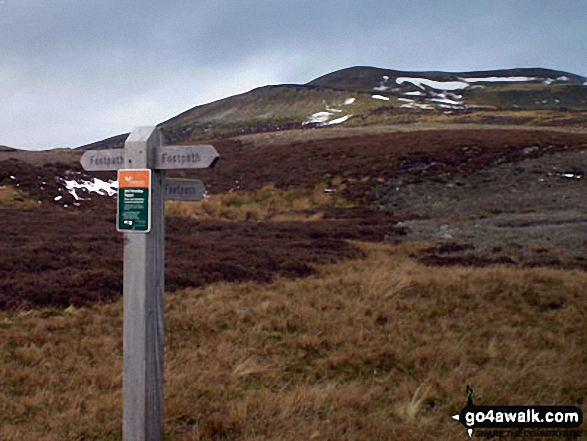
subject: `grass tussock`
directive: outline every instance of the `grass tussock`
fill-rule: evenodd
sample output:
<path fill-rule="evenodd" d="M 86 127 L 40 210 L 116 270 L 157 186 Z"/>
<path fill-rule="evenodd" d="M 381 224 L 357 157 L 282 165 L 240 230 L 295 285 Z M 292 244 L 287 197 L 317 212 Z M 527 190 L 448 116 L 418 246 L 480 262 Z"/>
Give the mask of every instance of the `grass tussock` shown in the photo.
<path fill-rule="evenodd" d="M 317 185 L 312 188 L 295 188 L 286 190 L 278 189 L 272 184 L 265 185 L 261 189 L 249 191 L 233 191 L 225 193 L 210 195 L 202 201 L 194 202 L 168 201 L 166 205 L 166 212 L 171 215 L 195 217 L 201 219 L 219 219 L 235 221 L 258 221 L 265 220 L 282 221 L 319 220 L 323 218 L 323 214 L 318 210 L 332 208 L 348 207 L 352 205 L 338 194 L 344 188 L 338 179 L 338 188 L 330 188 L 323 184 Z"/>
<path fill-rule="evenodd" d="M 476 404 L 523 405 L 582 404 L 587 394 L 587 386 L 581 373 L 587 372 L 585 272 L 538 268 L 526 269 L 498 266 L 482 268 L 428 267 L 409 258 L 415 246 L 363 245 L 367 258 L 320 266 L 319 274 L 299 280 L 280 279 L 264 285 L 251 282 L 238 284 L 220 283 L 166 295 L 165 429 L 167 440 L 431 440 L 464 439 L 464 427 L 449 418 L 465 405 L 467 383 L 474 388 Z M 120 439 L 121 416 L 122 310 L 121 302 L 88 308 L 0 313 L 0 440 Z"/>
<path fill-rule="evenodd" d="M 24 208 L 33 208 L 37 207 L 37 203 L 29 199 L 12 186 L 6 185 L 0 185 L 0 208 L 8 208 L 13 209 Z"/>

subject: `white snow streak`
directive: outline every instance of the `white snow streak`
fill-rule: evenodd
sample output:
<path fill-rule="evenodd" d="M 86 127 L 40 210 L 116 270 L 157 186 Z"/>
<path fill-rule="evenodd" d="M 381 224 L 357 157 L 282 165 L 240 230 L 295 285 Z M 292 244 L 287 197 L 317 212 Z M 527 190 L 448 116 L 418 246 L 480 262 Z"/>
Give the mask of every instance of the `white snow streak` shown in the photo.
<path fill-rule="evenodd" d="M 84 189 L 90 193 L 96 193 L 105 196 L 114 196 L 117 192 L 118 186 L 118 182 L 109 180 L 108 182 L 102 180 L 98 178 L 94 178 L 91 180 L 83 180 L 79 182 L 75 180 L 68 180 L 64 179 L 62 182 L 69 193 L 77 200 L 83 200 L 83 198 L 78 195 L 76 191 L 78 189 Z"/>
<path fill-rule="evenodd" d="M 439 81 L 431 80 L 423 78 L 397 77 L 396 82 L 400 85 L 406 82 L 411 83 L 416 86 L 422 89 L 426 86 L 430 88 L 443 91 L 464 89 L 470 86 L 468 83 L 463 81 L 449 81 L 443 82 Z"/>
<path fill-rule="evenodd" d="M 425 96 L 427 95 L 423 92 L 417 91 L 413 91 L 415 92 L 408 92 L 404 93 L 404 95 L 411 96 Z"/>
<path fill-rule="evenodd" d="M 331 120 L 330 119 L 337 113 L 342 113 L 342 109 L 333 108 L 326 104 L 326 111 L 323 111 L 312 114 L 302 125 L 311 124 L 315 124 L 320 126 L 336 124 L 339 124 L 349 119 L 353 115 L 347 115 Z M 355 98 L 347 98 L 343 104 L 348 106 L 355 102 Z"/>
<path fill-rule="evenodd" d="M 460 79 L 468 83 L 485 82 L 522 82 L 535 81 L 541 79 L 534 77 L 484 77 L 482 78 L 462 78 Z"/>
<path fill-rule="evenodd" d="M 424 104 L 418 103 L 410 99 L 406 98 L 398 98 L 399 102 L 400 101 L 407 103 L 400 106 L 401 108 L 422 109 L 427 110 L 431 110 L 435 107 L 429 104 Z"/>
<path fill-rule="evenodd" d="M 470 85 L 474 83 L 484 82 L 489 83 L 512 82 L 526 82 L 542 80 L 546 84 L 550 84 L 555 81 L 555 80 L 549 78 L 528 77 L 520 76 L 501 77 L 494 76 L 490 77 L 480 77 L 466 78 L 460 77 L 458 81 L 437 81 L 424 78 L 398 77 L 396 80 L 397 84 L 410 83 L 424 90 L 424 86 L 433 89 L 444 91 L 464 89 L 471 87 Z M 556 79 L 558 81 L 567 81 L 570 79 L 564 75 Z"/>
<path fill-rule="evenodd" d="M 441 108 L 449 108 L 458 109 L 469 108 L 473 106 L 459 101 L 464 97 L 450 91 L 469 90 L 487 87 L 478 83 L 506 83 L 539 81 L 543 84 L 547 86 L 555 82 L 570 81 L 569 77 L 565 76 L 561 76 L 555 79 L 523 76 L 488 76 L 486 77 L 475 77 L 467 78 L 459 77 L 453 81 L 438 81 L 420 77 L 396 77 L 395 82 L 399 85 L 410 84 L 422 90 L 414 91 L 401 92 L 402 96 L 418 98 L 418 101 L 412 99 L 402 98 L 397 98 L 405 103 L 401 107 L 409 108 L 432 109 L 436 107 Z M 381 81 L 379 86 L 372 89 L 374 90 L 387 90 Z M 380 95 L 371 95 L 375 99 L 389 99 Z M 587 85 L 586 81 L 583 85 Z"/>
<path fill-rule="evenodd" d="M 445 98 L 431 98 L 430 101 L 446 104 L 453 105 L 462 105 L 462 103 L 457 101 L 452 100 Z"/>
<path fill-rule="evenodd" d="M 372 98 L 375 99 L 380 100 L 389 101 L 389 99 L 391 98 L 380 95 L 372 95 Z"/>
<path fill-rule="evenodd" d="M 324 111 L 320 112 L 315 113 L 308 118 L 304 124 L 322 124 L 326 123 L 331 116 L 333 116 L 333 113 Z"/>
<path fill-rule="evenodd" d="M 347 115 L 342 117 L 341 117 L 328 122 L 325 124 L 328 125 L 339 124 L 344 122 L 348 120 L 352 115 Z"/>

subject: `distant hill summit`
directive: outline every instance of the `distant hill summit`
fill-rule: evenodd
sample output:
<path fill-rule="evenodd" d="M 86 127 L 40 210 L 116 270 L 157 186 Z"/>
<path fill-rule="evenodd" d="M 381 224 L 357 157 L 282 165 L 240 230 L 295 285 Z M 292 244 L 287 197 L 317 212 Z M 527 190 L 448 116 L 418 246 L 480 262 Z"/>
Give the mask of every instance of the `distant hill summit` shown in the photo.
<path fill-rule="evenodd" d="M 307 85 L 359 91 L 370 91 L 380 86 L 372 86 L 378 83 L 385 83 L 395 87 L 400 86 L 407 81 L 397 82 L 398 78 L 419 78 L 441 83 L 454 82 L 463 82 L 469 84 L 469 87 L 478 84 L 523 82 L 551 84 L 556 82 L 569 85 L 584 85 L 587 79 L 578 75 L 561 71 L 539 68 L 522 68 L 484 71 L 458 72 L 424 71 L 420 72 L 412 71 L 401 71 L 365 66 L 359 66 L 339 70 L 322 76 L 311 81 Z M 463 89 L 468 87 L 464 84 Z M 442 88 L 441 84 L 438 89 Z"/>
<path fill-rule="evenodd" d="M 415 71 L 401 71 L 360 65 L 340 70 L 319 77 L 306 84 L 289 84 L 260 87 L 251 91 L 192 108 L 160 124 L 168 142 L 190 142 L 220 137 L 230 137 L 251 133 L 341 125 L 352 127 L 380 124 L 433 123 L 478 123 L 585 127 L 587 107 L 587 78 L 567 72 L 541 68 L 524 68 L 467 72 Z M 119 135 L 82 147 L 84 149 L 121 147 L 127 135 Z"/>

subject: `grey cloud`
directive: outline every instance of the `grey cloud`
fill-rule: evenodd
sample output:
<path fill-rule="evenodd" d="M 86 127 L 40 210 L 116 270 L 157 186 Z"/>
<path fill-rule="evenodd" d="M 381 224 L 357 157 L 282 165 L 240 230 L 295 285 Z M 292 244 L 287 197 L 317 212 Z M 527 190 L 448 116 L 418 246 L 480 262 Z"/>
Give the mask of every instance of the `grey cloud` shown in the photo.
<path fill-rule="evenodd" d="M 101 0 L 89 2 L 77 0 L 5 0 L 0 5 L 0 95 L 5 99 L 13 97 L 30 102 L 35 108 L 24 111 L 22 104 L 6 102 L 0 113 L 0 144 L 17 144 L 25 137 L 11 121 L 18 112 L 42 126 L 48 119 L 43 117 L 58 106 L 59 121 L 52 120 L 52 125 L 65 123 L 81 107 L 86 112 L 85 121 L 109 125 L 117 131 L 108 115 L 119 115 L 128 109 L 145 110 L 145 118 L 167 118 L 173 109 L 185 109 L 214 98 L 214 94 L 243 92 L 266 81 L 302 83 L 333 70 L 354 65 L 371 65 L 396 69 L 423 70 L 476 70 L 508 67 L 541 66 L 587 75 L 587 63 L 583 55 L 587 32 L 584 0 L 558 2 L 542 0 L 444 0 L 385 0 L 299 0 L 294 2 L 279 0 L 178 0 L 165 2 L 150 0 Z M 51 139 L 72 146 L 82 137 L 80 128 L 71 128 L 71 138 L 57 134 Z M 83 138 L 85 143 L 93 132 L 88 130 Z M 32 144 L 34 135 L 29 133 L 26 143 Z M 161 103 L 161 113 L 156 115 L 157 103 Z"/>

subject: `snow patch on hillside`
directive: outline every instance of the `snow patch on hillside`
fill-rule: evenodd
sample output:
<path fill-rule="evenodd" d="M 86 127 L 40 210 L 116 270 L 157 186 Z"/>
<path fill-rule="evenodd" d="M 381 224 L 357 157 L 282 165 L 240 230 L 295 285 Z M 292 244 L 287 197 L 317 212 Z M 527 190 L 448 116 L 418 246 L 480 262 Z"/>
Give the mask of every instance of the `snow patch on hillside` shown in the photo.
<path fill-rule="evenodd" d="M 463 77 L 459 77 L 457 81 L 439 81 L 418 77 L 397 77 L 395 80 L 398 85 L 409 83 L 423 90 L 427 88 L 442 91 L 448 91 L 472 88 L 471 84 L 480 83 L 503 83 L 524 82 L 541 81 L 545 84 L 551 84 L 556 81 L 561 82 L 566 82 L 570 80 L 567 76 L 562 76 L 555 79 L 549 78 L 530 77 L 522 76 L 490 76 L 486 77 L 473 77 L 467 78 Z"/>
<path fill-rule="evenodd" d="M 439 93 L 429 90 L 425 92 L 408 92 L 401 94 L 404 96 L 397 99 L 405 103 L 399 107 L 405 108 L 420 109 L 428 110 L 436 108 L 447 109 L 464 109 L 468 107 L 462 100 L 463 96 L 450 92 Z"/>
<path fill-rule="evenodd" d="M 98 178 L 93 178 L 89 180 L 79 180 L 62 178 L 61 182 L 64 186 L 67 192 L 71 194 L 76 201 L 85 200 L 81 195 L 95 193 L 102 196 L 108 196 L 110 197 L 116 195 L 118 190 L 118 182 L 110 180 L 108 181 L 104 181 Z"/>
<path fill-rule="evenodd" d="M 464 89 L 470 86 L 466 81 L 447 81 L 443 82 L 423 78 L 399 77 L 395 79 L 398 85 L 402 85 L 404 83 L 410 83 L 424 90 L 426 85 L 426 87 L 441 91 L 456 90 Z"/>
<path fill-rule="evenodd" d="M 549 85 L 556 82 L 565 82 L 571 80 L 565 76 L 561 76 L 555 79 L 524 76 L 488 76 L 486 77 L 472 77 L 468 78 L 460 77 L 452 81 L 438 81 L 422 77 L 396 77 L 395 82 L 399 85 L 410 85 L 421 89 L 416 91 L 412 90 L 401 93 L 401 96 L 409 98 L 397 98 L 404 103 L 401 107 L 406 108 L 431 109 L 435 108 L 448 109 L 464 109 L 472 107 L 461 100 L 464 96 L 453 93 L 460 90 L 469 90 L 486 87 L 478 83 L 518 83 L 540 81 L 545 85 Z M 374 88 L 375 91 L 383 85 L 382 81 L 379 86 Z M 378 99 L 380 95 L 372 95 L 373 98 Z"/>
<path fill-rule="evenodd" d="M 460 78 L 464 81 L 468 83 L 485 82 L 525 82 L 541 80 L 541 78 L 533 77 L 497 77 L 490 77 L 468 78 Z"/>
<path fill-rule="evenodd" d="M 344 110 L 333 107 L 326 105 L 326 110 L 324 111 L 317 112 L 309 116 L 307 120 L 301 124 L 306 125 L 311 124 L 321 126 L 329 125 L 338 124 L 342 123 L 348 120 L 352 115 L 352 114 L 347 115 L 333 119 L 330 119 L 336 115 L 336 114 L 344 112 L 342 111 Z M 347 106 L 351 105 L 355 102 L 356 98 L 347 98 L 341 105 Z"/>
<path fill-rule="evenodd" d="M 425 96 L 427 95 L 423 92 L 417 91 L 413 91 L 415 92 L 407 92 L 402 95 L 411 96 Z"/>
<path fill-rule="evenodd" d="M 406 98 L 398 98 L 398 100 L 403 102 L 406 103 L 399 106 L 402 108 L 415 109 L 432 110 L 435 108 L 433 105 L 424 103 L 417 102 L 414 100 Z"/>
<path fill-rule="evenodd" d="M 323 112 L 318 112 L 311 115 L 303 124 L 322 124 L 328 121 L 333 115 L 331 112 L 321 111 Z"/>
<path fill-rule="evenodd" d="M 449 99 L 445 97 L 439 96 L 440 97 L 431 98 L 430 101 L 445 104 L 456 106 L 462 106 L 462 102 L 457 101 Z"/>
<path fill-rule="evenodd" d="M 374 91 L 383 92 L 389 89 L 391 87 L 385 84 L 388 83 L 390 79 L 390 77 L 386 75 L 385 75 L 383 76 L 382 76 L 379 82 L 379 85 L 373 88 Z"/>
<path fill-rule="evenodd" d="M 351 115 L 346 115 L 342 117 L 332 120 L 326 123 L 326 125 L 340 124 L 346 121 L 351 117 L 352 117 L 352 113 Z"/>

